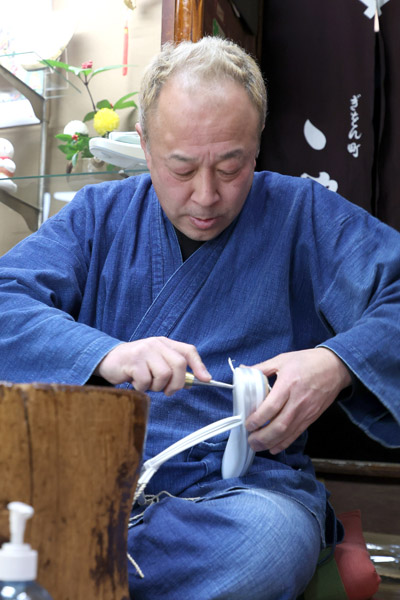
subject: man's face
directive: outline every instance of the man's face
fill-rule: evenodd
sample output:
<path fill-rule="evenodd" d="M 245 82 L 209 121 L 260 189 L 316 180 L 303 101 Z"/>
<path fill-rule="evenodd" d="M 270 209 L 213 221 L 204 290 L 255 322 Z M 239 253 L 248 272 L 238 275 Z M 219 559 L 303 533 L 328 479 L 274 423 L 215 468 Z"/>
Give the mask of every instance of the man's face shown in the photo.
<path fill-rule="evenodd" d="M 215 237 L 227 227 L 241 211 L 252 184 L 255 163 L 259 142 L 259 116 L 245 91 L 239 84 L 229 81 L 209 87 L 201 83 L 189 85 L 179 75 L 167 83 L 161 91 L 157 108 L 149 116 L 148 145 L 143 139 L 139 124 L 136 129 L 140 135 L 154 187 L 161 205 L 168 218 L 176 228 L 193 240 L 206 241 Z"/>

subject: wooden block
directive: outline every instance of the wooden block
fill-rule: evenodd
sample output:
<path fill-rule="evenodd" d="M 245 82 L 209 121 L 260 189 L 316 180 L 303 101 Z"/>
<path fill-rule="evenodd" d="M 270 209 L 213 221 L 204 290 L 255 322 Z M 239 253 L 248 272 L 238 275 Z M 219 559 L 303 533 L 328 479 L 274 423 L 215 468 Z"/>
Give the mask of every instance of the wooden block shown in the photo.
<path fill-rule="evenodd" d="M 138 477 L 147 419 L 149 399 L 143 394 L 130 390 L 117 390 L 109 387 L 46 385 L 20 385 L 2 384 L 0 388 L 0 543 L 9 539 L 7 503 L 16 499 L 34 506 L 35 514 L 27 527 L 26 539 L 39 553 L 38 580 L 56 600 L 127 600 L 129 596 L 127 579 L 126 556 L 127 525 L 134 491 Z"/>

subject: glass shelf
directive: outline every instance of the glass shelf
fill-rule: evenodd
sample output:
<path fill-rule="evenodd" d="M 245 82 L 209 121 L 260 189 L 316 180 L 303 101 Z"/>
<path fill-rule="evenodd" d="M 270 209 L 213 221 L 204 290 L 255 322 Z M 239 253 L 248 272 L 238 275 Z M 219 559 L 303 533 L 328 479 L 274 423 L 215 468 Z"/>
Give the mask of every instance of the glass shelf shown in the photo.
<path fill-rule="evenodd" d="M 0 122 L 0 128 L 5 128 L 42 123 L 45 118 L 45 98 L 40 94 L 6 68 L 0 63 L 0 86 L 2 97 L 2 114 Z"/>
<path fill-rule="evenodd" d="M 0 54 L 0 105 L 1 109 L 0 128 L 8 128 L 41 123 L 46 120 L 45 104 L 47 99 L 61 96 L 70 84 L 63 73 L 48 68 L 42 64 L 42 58 L 35 52 Z"/>
<path fill-rule="evenodd" d="M 43 190 L 45 182 L 50 191 L 46 192 L 57 199 L 57 195 L 71 193 L 71 196 L 86 185 L 99 183 L 103 181 L 120 180 L 133 175 L 137 175 L 147 171 L 141 167 L 137 169 L 117 170 L 113 171 L 101 170 L 86 172 L 79 172 L 24 176 L 16 176 L 12 178 L 0 178 L 0 202 L 4 204 L 22 216 L 31 232 L 36 231 L 42 222 L 43 214 L 43 200 L 40 204 L 40 207 L 30 203 L 30 197 L 37 194 L 36 189 L 39 184 Z"/>
<path fill-rule="evenodd" d="M 0 58 L 0 129 L 36 125 L 40 125 L 39 160 L 39 176 L 43 176 L 46 154 L 46 148 L 48 117 L 46 88 L 47 84 L 46 75 L 49 69 L 39 68 L 41 59 L 36 53 L 29 52 L 19 53 L 1 53 Z M 35 186 L 36 206 L 31 205 L 17 190 L 16 184 L 6 180 L 0 181 L 0 201 L 7 206 L 21 215 L 31 231 L 36 230 L 41 222 L 44 190 L 43 185 L 43 178 Z M 37 71 L 32 67 L 38 67 Z"/>
<path fill-rule="evenodd" d="M 117 169 L 110 171 L 101 169 L 99 170 L 84 171 L 78 172 L 49 174 L 41 175 L 15 176 L 11 178 L 4 178 L 4 180 L 14 182 L 18 184 L 18 182 L 37 180 L 41 179 L 50 180 L 63 178 L 68 180 L 69 179 L 78 178 L 83 182 L 86 178 L 89 183 L 96 183 L 96 179 L 102 181 L 116 179 L 123 179 L 133 175 L 137 175 L 148 171 L 142 167 L 137 169 Z M 85 183 L 79 186 L 81 187 L 87 183 Z"/>
<path fill-rule="evenodd" d="M 43 204 L 45 195 L 51 192 L 52 185 L 47 182 L 57 177 L 63 189 L 76 191 L 88 183 L 96 183 L 102 180 L 123 177 L 118 172 L 100 171 L 93 173 L 70 173 L 45 174 L 48 115 L 48 99 L 59 97 L 70 87 L 77 89 L 68 79 L 63 71 L 51 69 L 42 64 L 42 57 L 35 52 L 10 52 L 0 54 L 0 129 L 19 127 L 29 125 L 40 125 L 40 148 L 38 152 L 40 159 L 37 175 L 15 176 L 10 179 L 0 177 L 0 202 L 4 204 L 22 216 L 30 230 L 34 231 L 40 226 L 43 216 Z"/>
<path fill-rule="evenodd" d="M 0 129 L 35 124 L 40 125 L 40 137 L 39 166 L 37 175 L 17 175 L 9 179 L 0 177 L 0 202 L 12 209 L 22 216 L 30 231 L 36 231 L 48 214 L 49 210 L 49 199 L 70 198 L 80 189 L 86 185 L 114 179 L 121 179 L 147 171 L 143 166 L 137 168 L 106 170 L 105 166 L 86 171 L 82 167 L 79 172 L 63 173 L 45 173 L 48 118 L 48 99 L 59 97 L 70 87 L 82 93 L 68 78 L 68 74 L 61 70 L 49 68 L 42 64 L 42 58 L 35 52 L 0 54 Z"/>

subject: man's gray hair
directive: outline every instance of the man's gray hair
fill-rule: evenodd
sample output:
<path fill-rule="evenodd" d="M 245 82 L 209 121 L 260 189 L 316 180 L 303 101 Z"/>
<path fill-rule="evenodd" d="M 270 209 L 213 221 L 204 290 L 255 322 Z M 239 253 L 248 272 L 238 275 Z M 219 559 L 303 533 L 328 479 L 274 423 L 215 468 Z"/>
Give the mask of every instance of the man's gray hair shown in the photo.
<path fill-rule="evenodd" d="M 145 71 L 142 79 L 139 97 L 140 123 L 145 140 L 148 141 L 148 121 L 149 113 L 156 109 L 158 100 L 162 87 L 176 74 L 187 76 L 190 81 L 201 81 L 211 83 L 226 80 L 232 80 L 243 86 L 259 114 L 260 136 L 264 125 L 266 116 L 267 104 L 265 83 L 259 67 L 254 59 L 234 42 L 216 37 L 204 37 L 197 42 L 183 41 L 177 45 L 169 42 L 163 46 L 161 52 L 155 56 Z"/>

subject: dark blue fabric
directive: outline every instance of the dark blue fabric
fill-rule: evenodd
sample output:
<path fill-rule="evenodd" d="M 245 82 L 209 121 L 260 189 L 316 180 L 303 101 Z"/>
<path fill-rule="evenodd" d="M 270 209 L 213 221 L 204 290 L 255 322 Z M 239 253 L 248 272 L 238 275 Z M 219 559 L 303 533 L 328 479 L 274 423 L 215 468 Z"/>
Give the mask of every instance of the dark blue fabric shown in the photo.
<path fill-rule="evenodd" d="M 313 181 L 256 172 L 250 194 L 239 217 L 219 237 L 204 244 L 183 263 L 175 231 L 161 209 L 148 175 L 84 188 L 69 205 L 0 260 L 0 379 L 18 382 L 42 381 L 84 385 L 103 356 L 119 342 L 161 335 L 196 345 L 214 379 L 231 381 L 228 357 L 238 364 L 250 365 L 283 352 L 324 345 L 336 352 L 354 373 L 358 383 L 342 405 L 352 419 L 371 436 L 390 446 L 400 446 L 400 234 Z M 198 388 L 180 391 L 171 397 L 152 392 L 145 458 L 153 456 L 176 440 L 202 426 L 232 413 L 232 393 L 221 389 Z M 316 481 L 309 460 L 303 456 L 304 435 L 291 448 L 274 458 L 267 453 L 257 457 L 249 474 L 243 479 L 252 486 L 265 487 L 291 496 L 309 508 L 324 530 L 326 502 L 325 487 Z M 197 486 L 217 485 L 226 436 L 195 448 L 165 464 L 150 483 L 150 492 L 168 488 L 171 493 L 191 495 Z"/>

